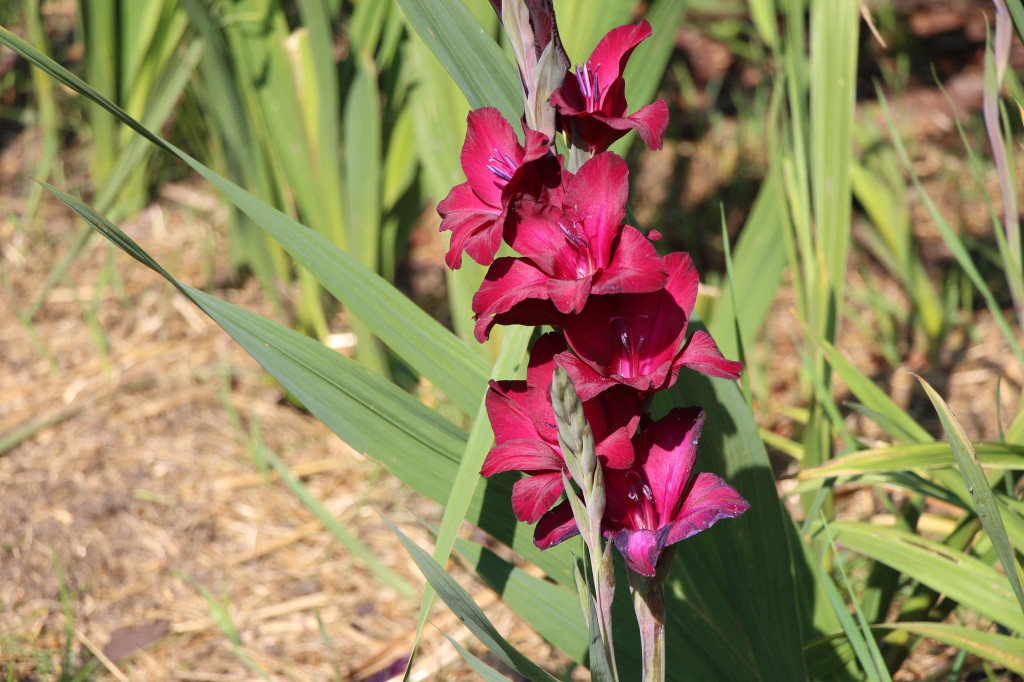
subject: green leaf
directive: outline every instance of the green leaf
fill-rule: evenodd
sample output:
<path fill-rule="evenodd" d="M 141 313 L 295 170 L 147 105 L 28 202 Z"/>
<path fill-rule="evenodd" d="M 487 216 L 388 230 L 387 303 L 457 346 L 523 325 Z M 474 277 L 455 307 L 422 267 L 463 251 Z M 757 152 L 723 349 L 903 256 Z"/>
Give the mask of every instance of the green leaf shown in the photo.
<path fill-rule="evenodd" d="M 527 658 L 504 639 L 497 631 L 466 591 L 433 559 L 399 530 L 388 522 L 389 524 L 429 582 L 453 612 L 470 630 L 500 661 L 528 679 L 538 682 L 557 682 L 555 678 Z"/>
<path fill-rule="evenodd" d="M 508 682 L 508 678 L 502 675 L 464 648 L 454 639 L 446 633 L 442 632 L 444 635 L 460 655 L 481 678 L 487 682 Z"/>
<path fill-rule="evenodd" d="M 937 412 L 974 505 L 978 517 L 996 551 L 1005 573 L 1008 577 L 1019 605 L 1024 613 L 1024 592 L 1020 580 L 1020 570 L 1014 557 L 1013 549 L 1008 538 L 1002 517 L 984 471 L 968 437 L 962 426 L 941 397 L 924 378 L 917 377 Z"/>
<path fill-rule="evenodd" d="M 216 173 L 176 147 L 151 132 L 75 76 L 5 29 L 0 26 L 0 41 L 62 83 L 97 103 L 148 140 L 182 160 L 214 185 L 262 228 L 279 242 L 331 292 L 358 317 L 366 322 L 383 342 L 448 396 L 467 414 L 474 414 L 489 373 L 487 363 L 470 352 L 466 345 L 387 282 L 328 241 Z"/>
<path fill-rule="evenodd" d="M 456 552 L 469 563 L 484 582 L 501 595 L 503 602 L 530 624 L 546 640 L 580 663 L 584 661 L 588 650 L 586 625 L 579 609 L 579 599 L 571 590 L 535 576 L 509 562 L 487 549 L 467 540 L 457 539 L 455 544 Z"/>
<path fill-rule="evenodd" d="M 899 472 L 916 469 L 948 468 L 957 465 L 950 443 L 937 442 L 897 445 L 865 450 L 836 458 L 821 466 L 801 471 L 798 475 L 798 479 L 808 479 L 860 475 L 874 473 Z M 1024 469 L 1024 447 L 989 441 L 976 441 L 972 446 L 985 467 L 1013 470 Z"/>
<path fill-rule="evenodd" d="M 740 345 L 735 329 L 738 323 L 744 349 L 753 349 L 756 336 L 767 317 L 781 281 L 786 262 L 785 241 L 782 233 L 786 226 L 784 211 L 784 197 L 780 173 L 771 171 L 760 189 L 749 216 L 743 226 L 733 252 L 734 280 L 717 300 L 708 321 L 709 331 L 727 357 L 738 357 Z"/>
<path fill-rule="evenodd" d="M 516 68 L 509 60 L 468 9 L 458 0 L 397 0 L 410 24 L 450 74 L 465 95 L 473 109 L 489 106 L 497 107 L 504 117 L 518 128 L 523 105 Z"/>
<path fill-rule="evenodd" d="M 1002 666 L 1019 675 L 1024 675 L 1024 641 L 1017 636 L 1007 635 L 943 623 L 919 622 L 882 623 L 872 627 L 877 630 L 904 631 L 941 642 L 960 650 L 965 651 Z"/>
<path fill-rule="evenodd" d="M 433 558 L 442 565 L 447 561 L 481 477 L 480 473 L 485 458 L 495 439 L 486 410 L 486 397 L 481 401 L 448 497 L 434 549 Z M 502 347 L 498 360 L 492 372 L 492 380 L 513 375 L 521 361 L 532 332 L 532 327 L 516 326 L 511 331 Z M 435 594 L 428 586 L 423 593 L 413 653 L 417 648 L 422 631 L 434 602 Z"/>
<path fill-rule="evenodd" d="M 837 543 L 886 564 L 957 602 L 963 607 L 974 610 L 1016 631 L 1024 630 L 1024 619 L 1005 576 L 976 558 L 915 534 L 897 529 L 850 522 L 835 522 L 830 525 Z"/>
<path fill-rule="evenodd" d="M 683 599 L 669 604 L 666 632 L 669 666 L 706 671 L 704 677 L 696 673 L 696 679 L 737 680 L 806 680 L 800 629 L 793 624 L 809 622 L 810 613 L 799 613 L 794 569 L 803 563 L 803 557 L 791 558 L 789 537 L 794 525 L 778 498 L 770 466 L 752 414 L 735 382 L 728 382 L 685 370 L 673 388 L 656 395 L 652 413 L 656 418 L 674 406 L 701 405 L 708 414 L 699 447 L 698 466 L 701 471 L 713 471 L 728 480 L 752 506 L 741 518 L 725 521 L 677 545 L 675 564 L 666 586 L 666 600 Z M 813 585 L 808 568 L 806 589 Z M 781 622 L 791 624 L 783 629 L 776 625 Z"/>

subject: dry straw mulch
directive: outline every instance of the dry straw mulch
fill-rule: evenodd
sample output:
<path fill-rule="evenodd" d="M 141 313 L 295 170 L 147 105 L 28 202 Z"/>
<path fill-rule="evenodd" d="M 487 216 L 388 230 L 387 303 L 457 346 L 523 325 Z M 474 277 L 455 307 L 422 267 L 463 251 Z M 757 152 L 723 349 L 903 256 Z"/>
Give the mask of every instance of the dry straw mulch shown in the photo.
<path fill-rule="evenodd" d="M 159 277 L 95 238 L 28 327 L 16 315 L 35 295 L 81 224 L 56 202 L 44 201 L 37 219 L 23 231 L 19 220 L 28 186 L 19 166 L 21 140 L 6 151 L 0 165 L 0 238 L 4 292 L 0 300 L 0 438 L 28 425 L 44 425 L 0 458 L 0 674 L 13 668 L 16 679 L 48 679 L 69 644 L 73 669 L 98 659 L 94 679 L 254 680 L 214 618 L 203 589 L 227 605 L 240 639 L 240 651 L 277 679 L 386 679 L 385 669 L 400 667 L 415 630 L 419 599 L 400 598 L 347 553 L 272 475 L 262 476 L 252 457 L 253 432 L 383 561 L 419 589 L 424 581 L 380 515 L 384 515 L 425 547 L 430 541 L 419 520 L 438 524 L 441 508 L 404 487 L 371 460 L 349 448 L 320 423 L 288 403 L 281 391 L 239 346 Z M 186 183 L 120 226 L 179 278 L 269 317 L 276 315 L 255 286 L 230 280 L 216 199 Z M 556 670 L 568 664 L 456 565 L 452 571 L 486 608 L 498 628 L 530 655 Z M 428 625 L 417 668 L 419 679 L 475 679 L 437 629 Z M 439 628 L 470 643 L 457 620 L 441 604 L 432 620 Z M 71 618 L 65 619 L 57 568 L 62 569 Z"/>

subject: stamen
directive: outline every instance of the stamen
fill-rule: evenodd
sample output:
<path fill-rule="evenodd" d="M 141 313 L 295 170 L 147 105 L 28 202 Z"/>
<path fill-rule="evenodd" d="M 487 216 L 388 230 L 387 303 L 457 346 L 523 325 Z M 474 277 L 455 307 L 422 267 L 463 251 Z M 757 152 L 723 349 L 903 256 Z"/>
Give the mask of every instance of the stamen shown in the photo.
<path fill-rule="evenodd" d="M 588 112 L 592 112 L 599 108 L 601 103 L 601 94 L 598 76 L 599 64 L 591 69 L 590 62 L 586 62 L 582 65 L 576 66 L 575 72 L 576 78 Z"/>
<path fill-rule="evenodd" d="M 493 155 L 489 159 L 489 163 L 486 167 L 491 173 L 505 182 L 509 182 L 519 167 L 515 160 L 507 154 L 499 152 L 495 147 Z"/>

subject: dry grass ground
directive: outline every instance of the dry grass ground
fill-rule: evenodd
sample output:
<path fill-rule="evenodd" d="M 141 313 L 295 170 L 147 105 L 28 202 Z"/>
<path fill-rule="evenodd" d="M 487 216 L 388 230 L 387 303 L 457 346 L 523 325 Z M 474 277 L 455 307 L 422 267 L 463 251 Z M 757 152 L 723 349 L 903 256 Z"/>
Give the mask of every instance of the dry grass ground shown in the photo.
<path fill-rule="evenodd" d="M 44 202 L 37 220 L 23 233 L 18 219 L 28 182 L 19 162 L 22 140 L 6 150 L 0 176 L 0 239 L 5 290 L 0 302 L 0 437 L 30 425 L 46 425 L 0 457 L 0 669 L 18 679 L 50 679 L 69 643 L 71 667 L 95 666 L 93 679 L 253 680 L 215 620 L 202 588 L 227 605 L 244 653 L 276 679 L 364 679 L 402 662 L 415 629 L 418 601 L 399 597 L 351 558 L 274 476 L 262 476 L 252 457 L 251 439 L 255 432 L 381 560 L 419 589 L 424 580 L 383 521 L 382 514 L 423 545 L 430 543 L 419 519 L 438 524 L 440 508 L 403 487 L 374 462 L 347 447 L 316 420 L 285 402 L 282 392 L 240 347 L 160 278 L 96 238 L 27 328 L 16 314 L 33 298 L 80 224 L 56 202 Z M 121 226 L 179 278 L 264 315 L 275 315 L 254 285 L 233 282 L 222 257 L 225 245 L 214 198 L 187 185 L 173 186 L 161 200 Z M 564 663 L 479 585 L 458 574 L 506 635 L 555 667 Z M 419 679 L 473 679 L 436 628 L 427 628 Z M 441 605 L 433 621 L 451 635 L 462 628 Z M 70 620 L 61 604 L 59 572 L 63 572 Z M 103 337 L 95 337 L 87 320 L 92 313 Z"/>

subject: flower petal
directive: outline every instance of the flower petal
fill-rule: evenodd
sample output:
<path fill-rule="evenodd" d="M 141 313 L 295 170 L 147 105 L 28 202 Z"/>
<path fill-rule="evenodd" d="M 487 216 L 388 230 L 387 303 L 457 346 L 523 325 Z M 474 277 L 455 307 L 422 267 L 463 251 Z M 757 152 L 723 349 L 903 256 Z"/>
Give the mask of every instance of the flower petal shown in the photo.
<path fill-rule="evenodd" d="M 614 254 L 604 271 L 596 278 L 591 293 L 595 295 L 622 293 L 642 293 L 651 292 L 661 288 L 666 284 L 667 277 L 664 264 L 653 245 L 640 231 L 626 224 L 621 230 L 621 234 L 614 248 Z"/>
<path fill-rule="evenodd" d="M 516 304 L 526 299 L 548 299 L 547 285 L 549 278 L 528 260 L 502 256 L 492 263 L 480 287 L 472 300 L 472 310 L 481 318 L 485 318 L 509 311 Z"/>
<path fill-rule="evenodd" d="M 490 166 L 517 168 L 523 164 L 524 151 L 510 123 L 493 106 L 470 111 L 467 118 L 467 132 L 461 155 L 461 165 L 471 187 L 482 200 L 498 208 L 502 207 L 502 191 L 507 183 L 507 179 L 503 179 L 489 169 Z"/>
<path fill-rule="evenodd" d="M 670 524 L 665 544 L 670 545 L 676 543 L 710 527 L 721 519 L 738 517 L 749 508 L 749 504 L 737 491 L 716 475 L 704 472 L 696 476 L 676 519 Z"/>
<path fill-rule="evenodd" d="M 552 506 L 565 489 L 561 476 L 561 469 L 560 472 L 539 474 L 521 479 L 514 484 L 511 499 L 514 512 L 518 520 L 531 524 L 537 522 Z"/>
<path fill-rule="evenodd" d="M 496 441 L 499 445 L 509 440 L 525 438 L 536 438 L 537 434 L 534 428 L 528 404 L 526 382 L 509 380 L 499 382 L 491 379 L 485 401 L 485 405 Z"/>
<path fill-rule="evenodd" d="M 644 473 L 651 489 L 659 527 L 665 526 L 675 518 L 676 511 L 680 508 L 684 491 L 688 483 L 697 452 L 697 444 L 705 419 L 705 414 L 700 408 L 676 408 L 664 417 L 645 429 L 636 440 L 636 457 L 643 462 Z"/>
<path fill-rule="evenodd" d="M 449 194 L 438 206 L 438 213 L 442 216 L 441 231 L 452 230 L 450 247 L 445 259 L 449 268 L 454 270 L 461 267 L 461 255 L 464 250 L 476 261 L 485 265 L 491 263 L 501 243 L 504 218 L 500 207 L 495 208 L 482 201 L 472 190 L 467 182 L 454 187 Z"/>
<path fill-rule="evenodd" d="M 487 455 L 481 469 L 481 475 L 487 477 L 508 471 L 541 472 L 561 471 L 562 465 L 562 458 L 548 444 L 536 439 L 514 439 L 496 446 Z"/>
<path fill-rule="evenodd" d="M 631 129 L 636 130 L 647 147 L 653 150 L 661 149 L 663 145 L 663 139 L 667 128 L 669 117 L 668 107 L 664 100 L 658 100 L 642 107 L 636 113 L 626 116 L 602 116 L 596 117 L 603 123 L 614 130 L 621 131 L 620 135 Z"/>
<path fill-rule="evenodd" d="M 571 219 L 581 226 L 593 261 L 601 268 L 611 261 L 613 245 L 620 232 L 619 227 L 626 215 L 625 207 L 628 196 L 628 167 L 625 161 L 613 152 L 604 152 L 593 157 L 583 164 L 572 179 L 567 182 L 563 202 L 563 209 Z"/>
<path fill-rule="evenodd" d="M 568 500 L 564 501 L 540 518 L 535 529 L 534 538 L 535 545 L 541 549 L 547 549 L 579 534 L 579 530 L 572 513 L 571 506 Z"/>
<path fill-rule="evenodd" d="M 490 331 L 494 324 L 535 326 L 550 325 L 558 326 L 561 317 L 550 301 L 546 300 L 528 298 L 515 305 L 507 312 L 489 316 L 476 315 L 476 322 L 474 330 L 475 338 L 481 343 L 487 340 Z"/>
<path fill-rule="evenodd" d="M 666 534 L 658 531 L 623 529 L 611 534 L 610 538 L 619 550 L 630 569 L 643 575 L 650 577 L 655 575 L 657 563 L 666 544 L 665 539 Z"/>
<path fill-rule="evenodd" d="M 581 400 L 586 401 L 591 400 L 603 391 L 618 386 L 619 382 L 612 378 L 601 375 L 588 364 L 582 361 L 574 355 L 568 351 L 557 356 L 557 363 L 564 368 L 573 383 Z"/>
<path fill-rule="evenodd" d="M 699 330 L 694 333 L 686 344 L 680 357 L 680 364 L 705 374 L 726 379 L 735 380 L 739 378 L 743 364 L 738 361 L 732 361 L 725 359 L 711 336 L 703 331 Z"/>
<path fill-rule="evenodd" d="M 652 35 L 652 29 L 648 21 L 644 18 L 640 23 L 618 27 L 611 30 L 597 44 L 588 61 L 592 68 L 599 68 L 598 75 L 601 83 L 609 86 L 621 77 L 625 65 L 634 49 L 644 40 Z"/>

